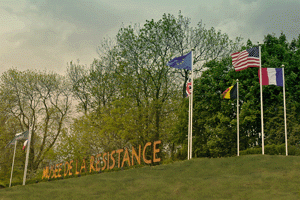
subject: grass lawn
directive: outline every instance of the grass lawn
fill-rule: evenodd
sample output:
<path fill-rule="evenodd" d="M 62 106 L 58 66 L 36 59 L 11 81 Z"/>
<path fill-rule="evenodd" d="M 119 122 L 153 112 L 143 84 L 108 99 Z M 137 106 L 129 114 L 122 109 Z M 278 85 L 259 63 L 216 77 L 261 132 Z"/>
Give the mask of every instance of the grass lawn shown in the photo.
<path fill-rule="evenodd" d="M 192 199 L 252 199 L 257 200 L 262 199 L 266 200 L 283 199 L 300 199 L 300 157 L 292 156 L 249 155 L 245 156 L 225 158 L 198 158 L 186 161 L 181 161 L 166 165 L 160 165 L 152 167 L 148 166 L 145 167 L 92 175 L 83 176 L 76 178 L 65 179 L 22 186 L 15 186 L 10 188 L 0 189 L 0 200 L 35 199 L 102 199 Z"/>

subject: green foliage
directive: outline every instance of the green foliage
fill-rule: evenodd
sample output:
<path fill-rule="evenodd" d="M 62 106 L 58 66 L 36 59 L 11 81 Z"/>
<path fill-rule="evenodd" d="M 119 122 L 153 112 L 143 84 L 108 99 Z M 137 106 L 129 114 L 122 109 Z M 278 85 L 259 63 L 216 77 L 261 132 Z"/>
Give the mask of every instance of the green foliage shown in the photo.
<path fill-rule="evenodd" d="M 285 144 L 275 145 L 277 144 L 270 144 L 265 146 L 265 151 L 264 153 L 268 155 L 286 155 L 286 151 L 285 153 L 286 148 Z M 253 148 L 249 148 L 245 150 L 241 151 L 240 150 L 240 155 L 257 154 L 262 154 L 262 148 L 260 147 L 257 147 Z M 288 155 L 295 156 L 300 156 L 300 148 L 299 146 L 289 145 L 288 148 Z"/>
<path fill-rule="evenodd" d="M 245 150 L 240 151 L 240 155 L 244 155 L 255 154 L 262 154 L 262 148 L 260 147 L 257 147 L 253 148 L 249 148 Z"/>
<path fill-rule="evenodd" d="M 30 172 L 29 177 L 33 177 L 36 171 L 44 160 L 48 158 L 54 158 L 51 155 L 53 148 L 59 137 L 60 133 L 64 132 L 64 123 L 68 115 L 70 106 L 69 97 L 70 95 L 68 85 L 63 77 L 53 73 L 39 72 L 29 70 L 22 72 L 14 69 L 10 69 L 2 74 L 0 82 L 0 97 L 1 101 L 6 107 L 4 110 L 0 109 L 3 114 L 3 121 L 4 125 L 1 136 L 1 143 L 7 144 L 13 138 L 16 133 L 23 132 L 30 129 L 32 134 L 31 141 L 29 163 L 28 168 Z M 0 150 L 5 156 L 3 158 L 4 163 L 0 163 L 1 173 L 6 174 L 3 177 L 7 178 L 10 173 L 10 168 L 13 152 L 11 147 L 3 148 L 7 145 L 3 145 Z M 14 177 L 18 179 L 20 173 L 15 173 L 24 169 L 25 155 L 24 151 L 21 152 L 23 140 L 17 146 L 15 171 Z"/>
<path fill-rule="evenodd" d="M 204 64 L 205 70 L 199 78 L 194 81 L 194 104 L 193 127 L 193 154 L 198 157 L 202 156 L 215 157 L 236 155 L 237 141 L 236 100 L 227 100 L 221 99 L 221 94 L 229 87 L 235 84 L 237 79 L 239 80 L 240 113 L 239 117 L 240 121 L 240 150 L 245 150 L 250 148 L 249 152 L 257 152 L 257 149 L 252 147 L 261 146 L 261 121 L 260 90 L 258 78 L 258 68 L 251 68 L 238 72 L 234 71 L 231 64 L 231 58 L 227 57 L 219 61 L 213 60 Z M 299 54 L 296 48 L 297 40 L 293 40 L 292 44 L 288 43 L 284 34 L 277 38 L 273 35 L 267 35 L 262 45 L 262 67 L 280 67 L 283 63 L 285 67 L 286 90 L 287 122 L 287 128 L 289 144 L 293 146 L 298 145 L 300 141 L 299 122 L 299 82 L 297 74 L 299 70 Z M 282 87 L 270 86 L 263 86 L 264 127 L 266 150 L 272 154 L 283 153 L 274 150 L 272 145 L 279 145 L 284 144 L 285 140 L 284 134 L 283 101 L 283 94 Z M 177 136 L 174 138 L 176 142 L 181 144 L 186 143 L 187 123 L 188 118 L 187 115 L 188 105 L 187 100 L 182 107 L 177 128 Z M 247 47 L 241 48 L 244 49 L 252 47 L 252 42 L 248 40 Z M 182 154 L 179 150 L 178 157 Z M 187 148 L 183 144 L 182 148 Z"/>

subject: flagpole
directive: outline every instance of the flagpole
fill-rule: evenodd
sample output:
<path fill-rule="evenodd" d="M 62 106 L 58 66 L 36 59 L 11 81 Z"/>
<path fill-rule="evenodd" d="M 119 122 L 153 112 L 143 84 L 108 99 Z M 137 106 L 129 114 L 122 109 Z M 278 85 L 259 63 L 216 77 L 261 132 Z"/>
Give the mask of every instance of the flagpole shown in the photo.
<path fill-rule="evenodd" d="M 192 157 L 192 139 L 193 135 L 192 132 L 193 112 L 193 89 L 194 91 L 193 84 L 193 50 L 191 50 L 191 72 L 192 70 L 191 74 L 192 74 L 191 80 L 192 84 L 191 82 L 192 87 L 191 92 L 191 113 L 190 128 L 190 160 Z"/>
<path fill-rule="evenodd" d="M 13 159 L 11 173 L 10 182 L 9 187 L 11 187 L 12 179 L 14 165 L 15 155 L 17 143 L 17 140 L 15 140 L 15 144 L 14 149 Z"/>
<path fill-rule="evenodd" d="M 190 90 L 193 90 L 193 52 L 192 54 L 193 49 L 191 49 L 191 50 L 188 54 L 180 56 L 181 57 L 176 57 L 171 60 L 167 63 L 167 65 L 174 68 L 181 69 L 192 70 L 192 81 L 191 85 L 192 89 Z M 193 95 L 191 91 L 191 94 L 189 98 L 189 113 L 188 132 L 188 155 L 187 159 L 190 159 L 192 156 L 192 124 L 193 100 Z"/>
<path fill-rule="evenodd" d="M 27 170 L 29 155 L 31 141 L 32 129 L 30 126 L 29 128 L 28 132 L 29 130 L 28 143 L 26 155 L 25 167 L 24 172 L 23 181 L 23 185 L 25 185 L 26 181 Z"/>
<path fill-rule="evenodd" d="M 193 90 L 191 91 L 191 95 L 190 99 L 191 98 L 190 102 L 191 106 L 190 105 L 191 109 L 190 107 L 191 110 L 190 115 L 190 160 L 192 157 L 192 135 L 193 137 L 192 131 L 192 127 L 193 111 Z M 193 87 L 193 77 L 192 79 L 192 89 Z"/>
<path fill-rule="evenodd" d="M 282 65 L 282 69 L 283 83 L 283 93 L 284 109 L 284 115 L 285 131 L 285 138 L 286 152 L 286 156 L 288 156 L 288 148 L 287 133 L 287 127 L 286 112 L 286 105 L 285 90 L 285 80 L 284 69 L 284 65 Z"/>
<path fill-rule="evenodd" d="M 188 96 L 189 100 L 189 107 L 188 116 L 189 114 L 188 119 L 188 153 L 187 158 L 189 161 L 190 157 L 190 120 L 191 106 L 191 95 Z"/>
<path fill-rule="evenodd" d="M 264 129 L 263 114 L 263 103 L 262 88 L 262 76 L 261 61 L 261 46 L 259 46 L 259 56 L 260 68 L 259 66 L 260 74 L 260 95 L 261 99 L 260 97 L 261 103 L 261 129 L 262 145 L 262 155 L 264 155 Z"/>
<path fill-rule="evenodd" d="M 239 81 L 237 78 L 237 156 L 239 156 Z"/>

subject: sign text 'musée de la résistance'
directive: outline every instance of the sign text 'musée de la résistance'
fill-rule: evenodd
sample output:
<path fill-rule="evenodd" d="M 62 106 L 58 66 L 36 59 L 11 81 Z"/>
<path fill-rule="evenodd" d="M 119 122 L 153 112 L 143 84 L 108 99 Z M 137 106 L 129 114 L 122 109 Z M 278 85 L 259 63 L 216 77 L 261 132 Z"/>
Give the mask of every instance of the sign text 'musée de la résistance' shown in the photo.
<path fill-rule="evenodd" d="M 123 149 L 120 149 L 109 152 L 104 153 L 100 153 L 95 156 L 90 156 L 89 169 L 89 173 L 96 171 L 98 172 L 102 170 L 109 169 L 113 169 L 117 162 L 118 168 L 123 168 L 126 161 L 127 166 L 134 166 L 134 160 L 136 160 L 138 164 L 141 164 L 141 149 L 142 151 L 141 145 L 139 145 L 138 154 L 132 145 L 131 157 L 127 148 Z M 75 176 L 81 174 L 84 169 L 85 174 L 87 172 L 86 159 L 84 158 L 80 165 L 77 159 L 75 163 L 74 160 L 66 161 L 63 166 L 63 163 L 55 164 L 57 165 L 48 166 L 43 169 L 43 174 L 42 179 L 59 178 L 63 176 L 72 176 L 75 169 Z M 159 141 L 153 142 L 152 155 L 152 160 L 146 158 L 146 153 L 147 147 L 151 147 L 152 143 L 148 142 L 144 145 L 143 149 L 142 156 L 144 163 L 149 164 L 159 162 L 162 160 L 160 158 L 156 158 L 156 154 L 160 152 L 160 149 L 155 146 L 162 143 Z M 117 161 L 113 155 L 117 154 Z M 123 154 L 122 161 L 121 160 L 121 154 Z M 63 175 L 62 173 L 63 170 Z"/>

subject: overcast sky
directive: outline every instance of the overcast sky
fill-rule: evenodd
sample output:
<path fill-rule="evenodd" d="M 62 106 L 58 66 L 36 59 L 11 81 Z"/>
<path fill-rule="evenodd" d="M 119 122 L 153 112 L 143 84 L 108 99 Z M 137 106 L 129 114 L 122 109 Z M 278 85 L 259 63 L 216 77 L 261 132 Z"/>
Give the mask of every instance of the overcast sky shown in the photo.
<path fill-rule="evenodd" d="M 263 41 L 265 34 L 274 33 L 278 37 L 282 31 L 287 37 L 290 42 L 292 38 L 297 38 L 300 33 L 300 0 L 189 0 L 0 0 L 0 75 L 11 67 L 19 70 L 34 69 L 52 71 L 62 74 L 66 72 L 67 62 L 80 60 L 80 64 L 89 66 L 94 58 L 98 58 L 97 49 L 104 37 L 114 37 L 121 26 L 138 23 L 144 24 L 146 20 L 159 20 L 165 12 L 177 16 L 180 9 L 184 17 L 190 17 L 194 27 L 201 20 L 208 29 L 212 27 L 228 34 L 233 40 L 237 35 L 250 40 L 254 43 Z"/>

